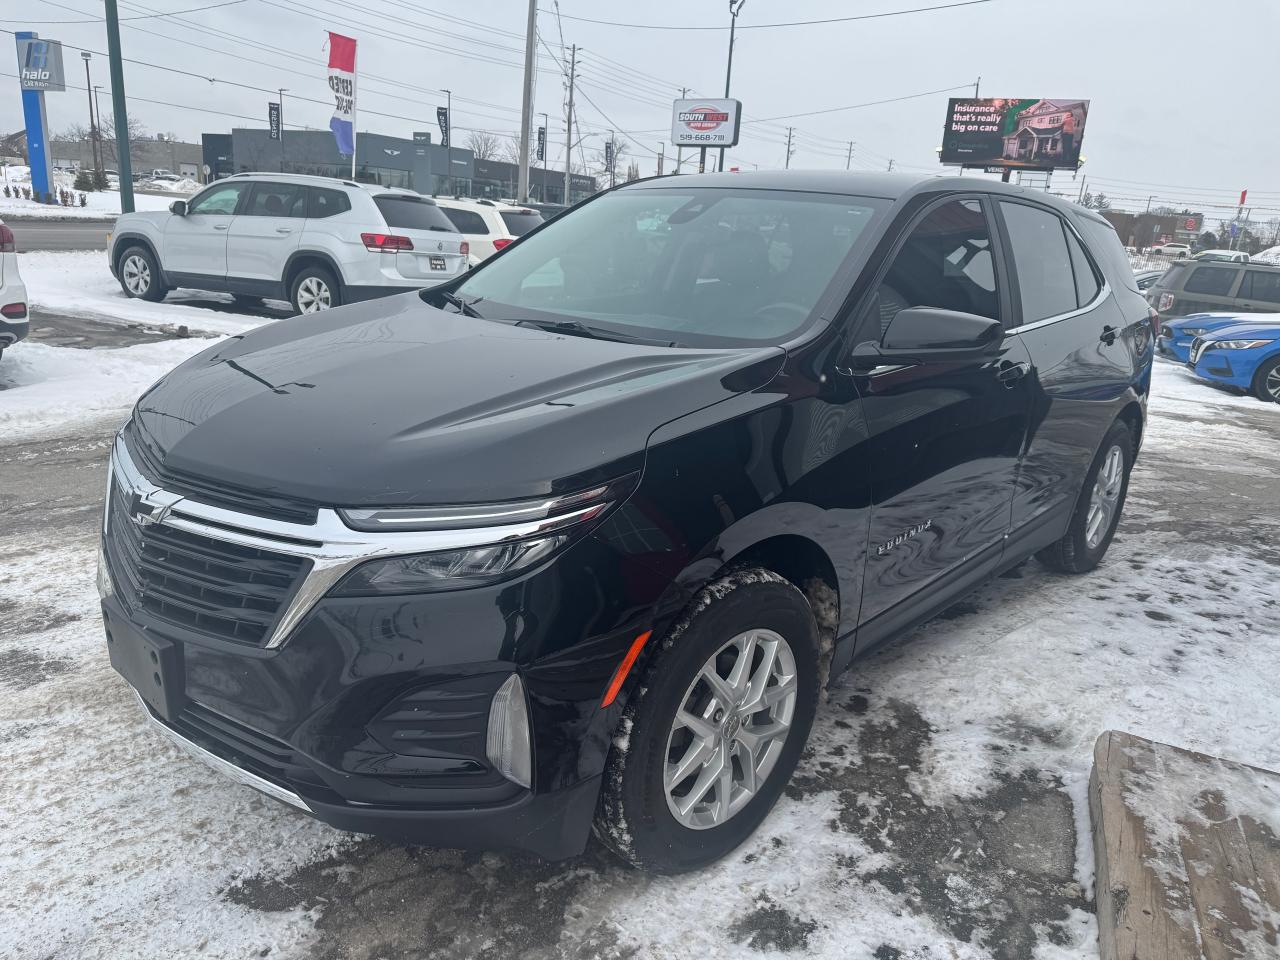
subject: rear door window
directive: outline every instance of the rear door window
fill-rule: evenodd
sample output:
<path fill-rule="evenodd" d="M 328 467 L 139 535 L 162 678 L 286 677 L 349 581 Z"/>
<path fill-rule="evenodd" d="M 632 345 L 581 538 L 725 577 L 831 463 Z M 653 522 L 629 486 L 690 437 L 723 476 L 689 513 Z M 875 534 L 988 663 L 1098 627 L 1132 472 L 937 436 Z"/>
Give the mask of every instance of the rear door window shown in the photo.
<path fill-rule="evenodd" d="M 403 195 L 383 195 L 374 197 L 374 201 L 390 228 L 456 233 L 454 226 L 437 205 L 425 199 Z"/>
<path fill-rule="evenodd" d="M 350 210 L 351 206 L 349 198 L 343 191 L 316 187 L 310 187 L 309 192 L 308 210 L 307 217 L 314 219 L 320 219 L 336 215 Z"/>
<path fill-rule="evenodd" d="M 1280 271 L 1264 271 L 1252 270 L 1246 272 L 1239 296 L 1244 299 L 1272 303 L 1280 303 Z"/>
<path fill-rule="evenodd" d="M 1074 273 L 1064 225 L 1059 217 L 1050 211 L 1020 203 L 1001 201 L 1000 206 L 1008 231 L 1016 269 L 1022 309 L 1022 323 L 1026 324 L 1075 311 L 1078 307 L 1078 297 Z"/>
<path fill-rule="evenodd" d="M 440 209 L 453 224 L 460 233 L 474 235 L 486 235 L 490 232 L 484 219 L 481 215 L 473 211 L 446 207 Z"/>
<path fill-rule="evenodd" d="M 500 215 L 509 233 L 515 237 L 520 237 L 544 222 L 542 216 L 535 211 L 528 210 L 520 211 L 502 211 Z"/>
<path fill-rule="evenodd" d="M 260 182 L 256 184 L 241 215 L 284 218 L 302 218 L 306 216 L 306 191 L 304 187 L 295 184 L 268 182 Z"/>
<path fill-rule="evenodd" d="M 1229 296 L 1240 270 L 1229 267 L 1207 266 L 1197 266 L 1184 283 L 1184 291 L 1190 293 L 1198 293 L 1219 296 Z"/>

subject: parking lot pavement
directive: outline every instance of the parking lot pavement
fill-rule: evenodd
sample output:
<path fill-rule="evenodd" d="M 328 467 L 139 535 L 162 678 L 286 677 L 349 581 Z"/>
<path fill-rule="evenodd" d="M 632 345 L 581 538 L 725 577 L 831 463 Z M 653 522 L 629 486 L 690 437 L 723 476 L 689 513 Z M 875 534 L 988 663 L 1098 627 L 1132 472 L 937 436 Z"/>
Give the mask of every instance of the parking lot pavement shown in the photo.
<path fill-rule="evenodd" d="M 484 957 L 578 958 L 791 956 L 915 960 L 1096 956 L 1086 786 L 1093 740 L 1111 727 L 1266 767 L 1280 768 L 1274 725 L 1274 679 L 1280 672 L 1280 446 L 1280 409 L 1216 391 L 1163 364 L 1157 368 L 1149 429 L 1120 531 L 1102 568 L 1084 577 L 1059 577 L 1030 560 L 854 669 L 832 689 L 788 794 L 754 837 L 730 858 L 694 876 L 653 878 L 622 868 L 594 843 L 581 858 L 552 865 L 526 857 L 406 848 L 338 833 L 197 765 L 145 729 L 133 695 L 108 666 L 96 604 L 94 565 L 107 447 L 127 406 L 104 406 L 35 437 L 0 434 L 0 740 L 6 774 L 0 785 L 0 956 L 61 958 L 270 957 L 340 960 Z M 110 351 L 69 351 L 113 355 L 167 348 L 173 341 Z"/>

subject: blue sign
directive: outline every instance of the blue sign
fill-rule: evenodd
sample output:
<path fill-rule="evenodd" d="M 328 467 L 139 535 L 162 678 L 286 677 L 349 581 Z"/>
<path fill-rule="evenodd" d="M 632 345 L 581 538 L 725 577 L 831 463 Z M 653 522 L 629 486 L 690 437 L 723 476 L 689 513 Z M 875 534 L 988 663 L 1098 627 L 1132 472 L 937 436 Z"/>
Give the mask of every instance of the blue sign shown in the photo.
<path fill-rule="evenodd" d="M 1238 223 L 1232 222 L 1229 226 L 1229 233 L 1231 237 L 1237 237 L 1239 230 Z"/>
<path fill-rule="evenodd" d="M 48 45 L 38 44 L 38 35 L 32 31 L 15 32 L 18 55 L 21 91 L 33 195 L 40 200 L 53 193 L 52 166 L 43 88 L 31 89 L 21 75 L 32 71 L 46 81 L 54 79 L 42 75 L 49 72 Z M 61 52 L 60 45 L 57 49 L 58 74 L 61 75 Z M 38 54 L 34 63 L 28 63 L 28 57 L 34 49 Z"/>

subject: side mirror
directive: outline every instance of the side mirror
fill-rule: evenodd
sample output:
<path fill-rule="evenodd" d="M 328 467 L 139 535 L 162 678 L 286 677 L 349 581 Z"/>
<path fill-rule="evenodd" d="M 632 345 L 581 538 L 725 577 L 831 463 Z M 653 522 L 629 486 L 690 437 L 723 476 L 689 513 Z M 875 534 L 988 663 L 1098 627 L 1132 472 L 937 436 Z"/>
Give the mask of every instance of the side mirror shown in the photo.
<path fill-rule="evenodd" d="M 879 345 L 870 342 L 859 344 L 849 356 L 853 369 L 869 369 L 880 365 L 970 361 L 998 353 L 1005 332 L 998 321 L 972 314 L 931 307 L 913 307 L 899 311 L 892 320 Z"/>
<path fill-rule="evenodd" d="M 170 211 L 175 215 L 180 216 L 185 216 L 187 213 L 187 205 L 186 201 L 180 200 L 175 200 L 169 207 Z"/>

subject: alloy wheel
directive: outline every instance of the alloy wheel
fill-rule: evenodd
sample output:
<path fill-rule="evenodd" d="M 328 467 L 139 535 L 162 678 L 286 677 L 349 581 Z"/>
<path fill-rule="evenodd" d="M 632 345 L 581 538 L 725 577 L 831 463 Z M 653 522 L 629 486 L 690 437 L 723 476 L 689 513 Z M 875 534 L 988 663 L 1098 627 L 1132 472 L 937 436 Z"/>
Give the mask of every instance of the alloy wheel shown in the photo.
<path fill-rule="evenodd" d="M 328 286 L 320 277 L 308 276 L 300 283 L 297 293 L 297 305 L 301 313 L 309 313 L 329 309 L 331 305 L 331 294 Z"/>
<path fill-rule="evenodd" d="M 1264 389 L 1276 402 L 1280 402 L 1280 366 L 1275 366 L 1268 374 L 1264 382 Z"/>
<path fill-rule="evenodd" d="M 728 641 L 706 661 L 682 698 L 669 733 L 663 770 L 664 790 L 670 812 L 681 825 L 693 829 L 707 829 L 720 826 L 744 808 L 764 784 L 778 761 L 795 715 L 798 686 L 796 660 L 787 640 L 773 630 L 759 629 L 745 632 Z"/>
<path fill-rule="evenodd" d="M 126 288 L 132 295 L 140 297 L 147 293 L 151 284 L 151 277 L 149 265 L 143 257 L 135 254 L 126 258 L 122 265 L 122 275 Z"/>
<path fill-rule="evenodd" d="M 1108 451 L 1105 459 L 1097 475 L 1091 495 L 1085 531 L 1086 546 L 1091 550 L 1096 549 L 1108 532 L 1117 509 L 1124 478 L 1124 454 L 1119 445 L 1113 445 Z"/>

